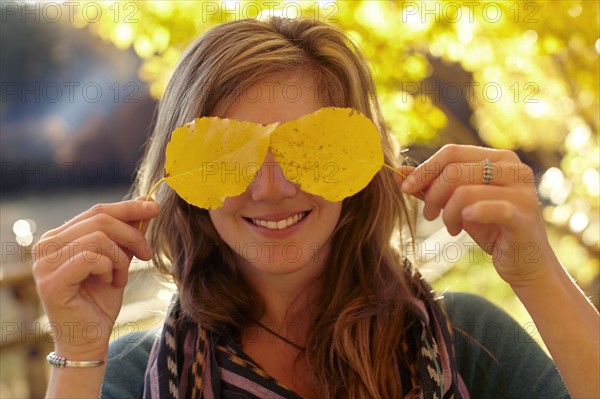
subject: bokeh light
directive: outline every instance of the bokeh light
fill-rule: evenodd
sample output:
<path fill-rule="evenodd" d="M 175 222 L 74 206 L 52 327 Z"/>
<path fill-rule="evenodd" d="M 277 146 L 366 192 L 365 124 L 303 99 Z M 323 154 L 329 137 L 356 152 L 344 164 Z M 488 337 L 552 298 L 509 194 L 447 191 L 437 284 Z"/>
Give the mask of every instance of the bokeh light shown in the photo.
<path fill-rule="evenodd" d="M 27 247 L 33 243 L 33 234 L 35 233 L 36 227 L 35 222 L 29 219 L 21 219 L 16 221 L 13 225 L 13 231 L 15 235 L 15 240 L 19 245 Z"/>

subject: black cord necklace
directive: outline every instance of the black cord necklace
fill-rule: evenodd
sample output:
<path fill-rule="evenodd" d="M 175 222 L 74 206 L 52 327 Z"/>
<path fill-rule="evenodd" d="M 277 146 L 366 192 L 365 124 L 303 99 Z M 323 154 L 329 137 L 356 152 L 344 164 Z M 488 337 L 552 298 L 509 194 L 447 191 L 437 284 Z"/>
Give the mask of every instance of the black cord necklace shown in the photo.
<path fill-rule="evenodd" d="M 257 325 L 280 339 L 285 342 L 297 349 L 301 351 L 305 351 L 307 349 L 304 347 L 300 346 L 297 344 L 280 335 L 266 326 L 261 323 L 260 321 L 256 320 L 254 320 Z"/>

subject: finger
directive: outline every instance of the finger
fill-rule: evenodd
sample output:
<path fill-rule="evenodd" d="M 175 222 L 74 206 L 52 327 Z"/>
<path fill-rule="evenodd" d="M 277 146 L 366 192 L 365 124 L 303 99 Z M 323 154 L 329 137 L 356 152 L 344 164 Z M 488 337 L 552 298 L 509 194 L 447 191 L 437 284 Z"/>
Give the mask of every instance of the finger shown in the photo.
<path fill-rule="evenodd" d="M 84 246 L 82 252 L 89 262 L 96 262 L 105 258 L 111 260 L 113 266 L 110 278 L 103 275 L 102 282 L 111 283 L 116 286 L 123 287 L 126 285 L 128 278 L 128 273 L 132 258 L 132 252 L 124 250 L 107 236 L 100 232 L 95 232 L 84 238 L 93 245 Z M 88 251 L 86 256 L 84 251 Z"/>
<path fill-rule="evenodd" d="M 518 162 L 519 160 L 515 153 L 511 151 L 494 149 L 472 146 L 446 145 L 427 160 L 418 166 L 414 172 L 406 179 L 402 185 L 402 190 L 407 193 L 411 194 L 424 189 L 430 185 L 433 180 L 439 176 L 446 166 L 452 163 L 480 163 L 485 159 L 489 159 L 493 162 L 506 161 Z"/>
<path fill-rule="evenodd" d="M 503 199 L 490 199 L 472 204 L 462 209 L 461 216 L 465 221 L 486 224 L 495 224 L 504 226 L 510 229 L 515 229 L 520 228 L 519 218 L 517 216 L 519 213 L 518 208 L 511 201 Z"/>
<path fill-rule="evenodd" d="M 151 219 L 152 218 L 140 221 L 129 222 L 128 224 L 135 228 L 139 231 L 145 236 L 151 220 Z M 136 201 L 146 201 L 146 198 L 146 196 L 143 196 L 136 198 Z M 149 198 L 147 201 L 148 201 L 154 202 L 154 198 Z M 140 227 L 141 224 L 141 229 Z"/>
<path fill-rule="evenodd" d="M 118 237 L 108 229 L 105 231 L 84 226 L 79 228 L 74 232 L 66 231 L 65 233 L 76 238 L 68 237 L 63 239 L 62 234 L 51 239 L 43 240 L 36 244 L 34 255 L 34 261 L 41 261 L 51 259 L 61 259 L 64 257 L 63 253 L 76 253 L 80 251 L 82 247 L 89 248 L 99 244 L 96 242 L 87 242 L 89 236 L 102 235 L 106 237 L 106 248 L 115 251 L 120 251 L 126 254 L 129 261 L 134 256 L 144 260 L 149 260 L 152 255 L 152 251 L 149 247 L 144 237 L 138 232 L 128 232 L 124 230 L 116 230 Z"/>
<path fill-rule="evenodd" d="M 415 170 L 415 166 L 405 165 L 400 165 L 395 171 L 394 175 L 394 179 L 399 186 L 401 186 L 404 180 Z M 425 194 L 423 191 L 419 191 L 412 194 L 416 198 L 423 200 Z"/>
<path fill-rule="evenodd" d="M 114 264 L 110 258 L 106 256 L 100 256 L 93 262 L 89 262 L 85 260 L 85 255 L 82 252 L 73 258 L 73 262 L 69 262 L 60 268 L 52 275 L 51 279 L 57 282 L 59 282 L 60 286 L 55 287 L 58 292 L 63 291 L 67 297 L 72 297 L 79 289 L 83 282 L 93 276 L 100 282 L 106 284 L 111 284 L 113 281 L 113 276 Z"/>
<path fill-rule="evenodd" d="M 393 170 L 393 177 L 395 181 L 398 186 L 401 186 L 404 180 L 414 171 L 415 167 L 407 165 L 401 165 L 397 168 L 389 168 Z"/>
<path fill-rule="evenodd" d="M 405 165 L 401 165 L 396 169 L 396 173 L 394 173 L 394 178 L 398 184 L 400 184 L 415 170 L 415 166 Z"/>
<path fill-rule="evenodd" d="M 56 229 L 51 230 L 44 234 L 43 238 L 54 236 L 70 228 L 74 225 L 84 220 L 100 214 L 105 214 L 124 222 L 130 222 L 143 220 L 147 220 L 158 215 L 160 208 L 154 201 L 146 201 L 130 200 L 115 203 L 103 204 L 96 204 L 91 208 L 72 219 Z"/>
<path fill-rule="evenodd" d="M 100 267 L 99 269 L 90 268 L 90 274 L 96 274 L 100 280 L 106 283 L 111 283 L 116 286 L 123 287 L 127 284 L 129 266 L 132 258 L 131 254 L 126 252 L 112 240 L 103 233 L 96 231 L 82 238 L 82 242 L 81 251 L 72 258 L 76 259 L 80 259 L 86 262 L 86 264 L 91 264 L 99 262 L 105 262 L 107 258 L 111 263 L 110 275 L 107 275 L 102 272 L 96 272 L 96 270 L 105 270 Z M 66 266 L 70 267 L 72 264 L 76 264 L 75 260 L 66 262 Z M 63 268 L 65 264 L 59 266 L 59 270 Z"/>
<path fill-rule="evenodd" d="M 38 257 L 34 266 L 34 273 L 38 275 L 43 275 L 52 273 L 65 265 L 75 263 L 74 259 L 82 259 L 82 262 L 94 262 L 100 257 L 104 256 L 109 258 L 113 263 L 117 264 L 122 268 L 126 268 L 131 260 L 131 255 L 127 253 L 104 233 L 100 231 L 94 231 L 67 245 L 62 246 L 56 251 L 40 252 Z"/>
<path fill-rule="evenodd" d="M 77 295 L 82 283 L 92 275 L 99 276 L 99 281 L 103 282 L 108 281 L 112 278 L 113 261 L 106 257 L 102 257 L 93 263 L 86 262 L 81 253 L 73 257 L 73 262 L 67 263 L 64 267 L 57 269 L 56 272 L 43 277 L 36 280 L 36 286 L 40 297 L 45 305 L 51 303 L 64 305 Z"/>
<path fill-rule="evenodd" d="M 132 226 L 113 217 L 105 213 L 100 213 L 85 219 L 84 219 L 50 238 L 42 239 L 37 245 L 37 249 L 41 250 L 45 253 L 50 253 L 51 249 L 61 245 L 80 242 L 80 238 L 97 231 L 105 234 L 122 248 L 133 255 L 141 259 L 147 260 L 151 258 L 152 252 L 148 245 L 146 240 L 142 233 Z"/>
<path fill-rule="evenodd" d="M 522 190 L 510 187 L 499 187 L 491 186 L 483 190 L 481 186 L 470 186 L 462 186 L 457 189 L 444 208 L 442 219 L 447 228 L 448 232 L 452 235 L 457 235 L 464 228 L 464 222 L 470 222 L 487 223 L 487 222 L 476 220 L 468 220 L 464 219 L 463 214 L 464 209 L 477 204 L 488 201 L 496 201 L 507 202 L 516 208 L 521 208 L 528 205 L 526 203 L 528 197 Z"/>
<path fill-rule="evenodd" d="M 529 167 L 521 163 L 503 161 L 501 162 L 494 162 L 489 164 L 490 177 L 486 184 L 484 179 L 485 169 L 484 162 L 452 163 L 448 164 L 442 171 L 438 177 L 433 180 L 427 188 L 424 200 L 425 204 L 423 212 L 424 216 L 427 220 L 432 220 L 438 217 L 442 209 L 458 187 L 466 185 L 477 185 L 481 190 L 485 190 L 490 186 L 507 186 L 521 183 L 518 177 L 522 180 L 526 174 L 522 172 Z"/>

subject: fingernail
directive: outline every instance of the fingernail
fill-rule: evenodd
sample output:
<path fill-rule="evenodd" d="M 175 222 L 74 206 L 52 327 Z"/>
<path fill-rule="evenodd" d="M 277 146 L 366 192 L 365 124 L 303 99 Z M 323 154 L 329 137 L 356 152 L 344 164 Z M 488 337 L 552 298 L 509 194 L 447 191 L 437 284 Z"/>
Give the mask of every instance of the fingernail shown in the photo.
<path fill-rule="evenodd" d="M 468 220 L 472 219 L 473 215 L 473 206 L 468 206 L 462 210 L 462 218 Z"/>
<path fill-rule="evenodd" d="M 414 178 L 411 176 L 410 176 L 403 182 L 401 187 L 403 191 L 407 192 L 411 192 L 414 188 L 415 187 Z"/>
<path fill-rule="evenodd" d="M 159 209 L 159 205 L 152 201 L 144 201 L 143 206 L 143 208 L 147 211 L 155 211 Z"/>

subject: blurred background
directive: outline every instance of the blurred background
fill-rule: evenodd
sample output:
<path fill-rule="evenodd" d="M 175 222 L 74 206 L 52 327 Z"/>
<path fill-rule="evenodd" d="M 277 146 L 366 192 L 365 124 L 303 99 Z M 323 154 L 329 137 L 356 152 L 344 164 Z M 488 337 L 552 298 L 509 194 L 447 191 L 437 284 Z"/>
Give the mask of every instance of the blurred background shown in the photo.
<path fill-rule="evenodd" d="M 540 202 L 552 244 L 565 266 L 598 307 L 600 254 L 599 101 L 600 6 L 598 1 L 398 1 L 292 1 L 287 2 L 233 1 L 89 1 L 60 2 L 1 1 L 0 6 L 0 131 L 1 181 L 0 352 L 0 398 L 43 397 L 46 381 L 45 355 L 52 349 L 51 329 L 44 318 L 31 277 L 31 246 L 42 234 L 98 202 L 117 201 L 126 196 L 152 125 L 154 109 L 171 71 L 186 45 L 207 29 L 222 22 L 272 13 L 292 18 L 300 15 L 325 21 L 349 33 L 371 62 L 387 122 L 408 155 L 420 163 L 447 142 L 513 149 L 535 170 Z M 481 294 L 507 310 L 536 341 L 540 340 L 533 324 L 506 284 L 496 274 L 487 256 L 465 235 L 449 237 L 439 222 L 420 222 L 415 258 L 438 291 L 465 291 Z M 138 276 L 128 288 L 116 335 L 147 327 L 164 301 L 162 289 L 140 261 L 132 268 Z M 522 256 L 534 256 L 535 248 L 525 248 Z"/>

